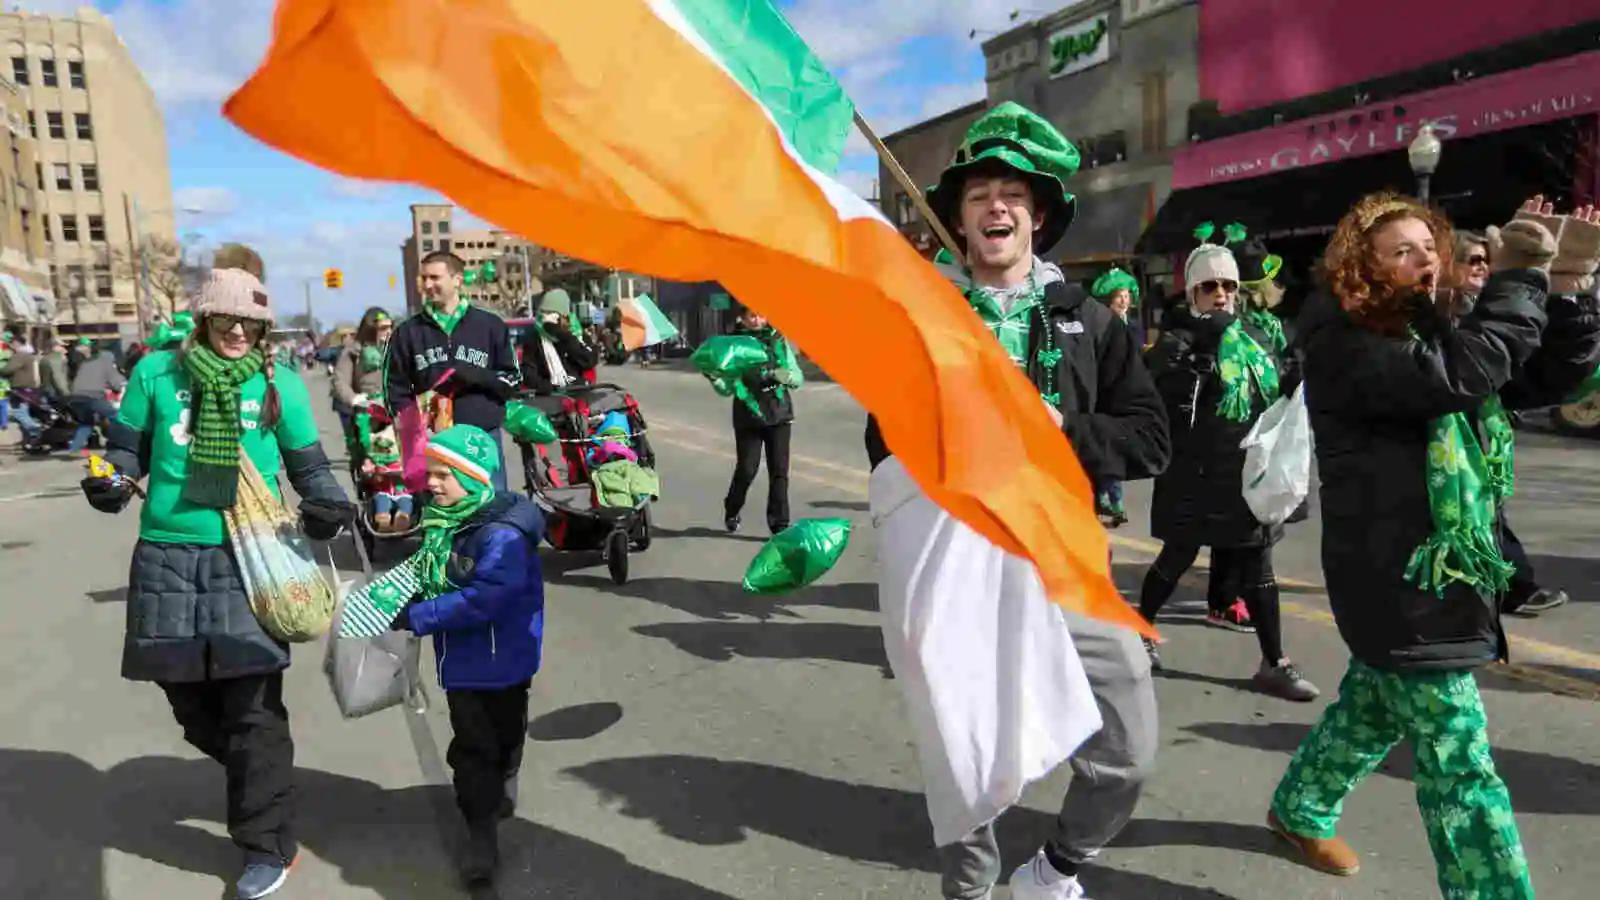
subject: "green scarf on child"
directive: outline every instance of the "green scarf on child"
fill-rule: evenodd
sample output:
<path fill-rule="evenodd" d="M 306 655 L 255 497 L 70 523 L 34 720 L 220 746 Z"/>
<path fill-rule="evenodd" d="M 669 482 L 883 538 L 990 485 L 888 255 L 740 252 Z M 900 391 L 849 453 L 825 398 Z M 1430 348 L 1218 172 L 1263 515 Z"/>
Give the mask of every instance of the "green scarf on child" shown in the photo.
<path fill-rule="evenodd" d="M 450 507 L 435 503 L 425 506 L 421 519 L 423 545 L 413 557 L 421 582 L 421 597 L 430 599 L 457 589 L 448 579 L 447 570 L 455 536 L 481 510 L 495 497 L 495 489 L 488 483 L 499 466 L 499 453 L 492 438 L 482 430 L 470 425 L 457 425 L 433 435 L 429 442 L 430 459 L 438 451 L 438 458 L 449 464 L 458 483 L 467 495 Z M 464 468 L 476 471 L 482 480 L 467 473 Z"/>
<path fill-rule="evenodd" d="M 1496 527 L 1498 508 L 1514 491 L 1514 430 L 1499 398 L 1493 395 L 1482 404 L 1477 417 L 1488 443 L 1481 442 L 1466 413 L 1452 413 L 1431 422 L 1426 469 L 1434 531 L 1412 554 L 1404 578 L 1441 598 L 1449 583 L 1458 581 L 1497 593 L 1507 591 L 1514 567 L 1502 557 Z"/>
<path fill-rule="evenodd" d="M 243 357 L 230 361 L 204 344 L 195 344 L 182 353 L 181 364 L 190 381 L 190 388 L 195 397 L 189 453 L 189 469 L 182 496 L 186 500 L 197 505 L 217 509 L 228 509 L 234 505 L 237 495 L 242 434 L 241 415 L 241 387 L 262 370 L 265 364 L 265 352 L 257 345 Z"/>

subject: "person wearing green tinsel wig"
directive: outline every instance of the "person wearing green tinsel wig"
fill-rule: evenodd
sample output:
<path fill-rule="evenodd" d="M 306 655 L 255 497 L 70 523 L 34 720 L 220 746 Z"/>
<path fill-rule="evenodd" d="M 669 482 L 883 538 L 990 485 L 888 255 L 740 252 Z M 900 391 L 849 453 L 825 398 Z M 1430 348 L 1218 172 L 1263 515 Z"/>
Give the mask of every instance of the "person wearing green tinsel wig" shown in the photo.
<path fill-rule="evenodd" d="M 1096 278 L 1091 287 L 1090 294 L 1103 303 L 1126 324 L 1137 346 L 1144 346 L 1144 329 L 1136 317 L 1130 314 L 1138 307 L 1140 289 L 1137 279 L 1124 270 L 1115 267 Z M 1109 527 L 1116 528 L 1128 522 L 1124 504 L 1123 483 L 1119 480 L 1109 480 L 1096 488 L 1097 512 Z"/>
<path fill-rule="evenodd" d="M 1225 243 L 1210 242 L 1215 230 L 1208 222 L 1195 232 L 1202 241 L 1186 262 L 1187 302 L 1168 307 L 1157 343 L 1146 357 L 1166 404 L 1174 443 L 1174 461 L 1156 481 L 1151 511 L 1151 533 L 1164 544 L 1142 582 L 1140 613 L 1152 623 L 1203 546 L 1212 547 L 1213 564 L 1237 578 L 1243 598 L 1228 609 L 1210 609 L 1207 620 L 1220 627 L 1255 632 L 1263 658 L 1251 682 L 1264 693 L 1301 703 L 1315 699 L 1320 693 L 1283 652 L 1278 585 L 1272 570 L 1271 549 L 1283 534 L 1283 525 L 1266 525 L 1258 521 L 1243 498 L 1243 440 L 1268 406 L 1297 387 L 1295 370 L 1288 368 L 1287 343 L 1281 323 L 1268 310 L 1238 305 L 1241 271 L 1228 245 L 1242 243 L 1247 233 L 1236 223 L 1224 229 Z M 1156 645 L 1146 640 L 1153 664 L 1160 665 Z"/>
<path fill-rule="evenodd" d="M 1470 312 L 1458 317 L 1441 289 L 1450 265 L 1451 225 L 1438 210 L 1392 193 L 1366 196 L 1338 223 L 1324 262 L 1328 291 L 1310 299 L 1299 321 L 1305 357 L 1306 396 L 1319 472 L 1323 567 L 1330 607 L 1352 657 L 1337 696 L 1296 751 L 1272 797 L 1267 826 L 1319 871 L 1348 877 L 1360 871 L 1360 855 L 1336 833 L 1345 797 L 1405 739 L 1414 749 L 1416 795 L 1444 900 L 1531 900 L 1535 895 L 1508 792 L 1492 761 L 1487 719 L 1473 670 L 1507 656 L 1500 609 L 1514 568 L 1502 557 L 1503 501 L 1514 491 L 1514 432 L 1505 413 L 1520 385 L 1557 389 L 1550 377 L 1564 369 L 1580 378 L 1574 347 L 1594 347 L 1595 317 L 1550 292 L 1550 269 L 1562 223 L 1535 199 L 1509 225 L 1488 232 L 1491 273 Z"/>

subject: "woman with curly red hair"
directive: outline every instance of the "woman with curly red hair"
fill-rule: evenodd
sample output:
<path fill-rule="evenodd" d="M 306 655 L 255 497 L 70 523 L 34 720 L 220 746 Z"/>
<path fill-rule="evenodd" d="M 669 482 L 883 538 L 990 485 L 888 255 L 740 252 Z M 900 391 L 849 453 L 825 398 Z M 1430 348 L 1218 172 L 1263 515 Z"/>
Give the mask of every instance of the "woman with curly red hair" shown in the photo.
<path fill-rule="evenodd" d="M 1341 221 L 1326 254 L 1328 293 L 1312 299 L 1300 319 L 1306 393 L 1321 480 L 1322 559 L 1330 605 L 1352 659 L 1334 702 L 1300 746 L 1273 796 L 1268 824 L 1315 868 L 1337 875 L 1355 875 L 1360 858 L 1335 832 L 1344 797 L 1404 739 L 1415 747 L 1417 800 L 1436 861 L 1441 892 L 1449 900 L 1534 897 L 1508 793 L 1491 758 L 1484 708 L 1471 670 L 1507 655 L 1498 604 L 1512 572 L 1501 553 L 1501 504 L 1512 488 L 1512 432 L 1502 402 L 1592 367 L 1597 320 L 1558 298 L 1547 299 L 1559 232 L 1570 217 L 1549 216 L 1536 197 L 1506 228 L 1489 230 L 1492 272 L 1471 312 L 1455 320 L 1437 292 L 1451 264 L 1452 230 L 1442 214 L 1401 196 L 1381 194 L 1362 199 Z M 1591 228 L 1588 214 L 1570 220 Z"/>

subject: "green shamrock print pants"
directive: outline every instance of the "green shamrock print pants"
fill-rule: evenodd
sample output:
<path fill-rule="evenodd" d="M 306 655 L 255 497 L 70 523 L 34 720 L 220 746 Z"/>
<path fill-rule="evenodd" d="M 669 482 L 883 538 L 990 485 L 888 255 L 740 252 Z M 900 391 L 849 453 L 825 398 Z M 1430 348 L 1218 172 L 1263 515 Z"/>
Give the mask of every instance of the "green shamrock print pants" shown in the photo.
<path fill-rule="evenodd" d="M 1438 880 L 1444 900 L 1532 900 L 1534 892 L 1507 790 L 1494 767 L 1487 735 L 1485 712 L 1475 679 L 1470 672 L 1406 673 L 1383 672 L 1352 659 L 1337 696 L 1297 750 L 1274 795 L 1271 808 L 1288 831 L 1308 837 L 1333 837 L 1345 797 L 1386 758 L 1399 740 L 1410 739 L 1416 756 L 1416 797 L 1436 863 Z"/>

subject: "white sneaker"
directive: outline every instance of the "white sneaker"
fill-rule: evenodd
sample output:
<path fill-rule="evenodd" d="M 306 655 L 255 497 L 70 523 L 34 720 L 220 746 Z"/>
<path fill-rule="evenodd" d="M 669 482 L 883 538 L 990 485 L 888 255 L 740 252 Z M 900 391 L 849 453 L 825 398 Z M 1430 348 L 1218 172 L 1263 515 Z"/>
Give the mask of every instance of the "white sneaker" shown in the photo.
<path fill-rule="evenodd" d="M 1049 862 L 1044 852 L 1040 850 L 1031 860 L 1020 867 L 1013 873 L 1010 883 L 1012 900 L 1089 900 L 1076 876 L 1061 875 Z"/>

